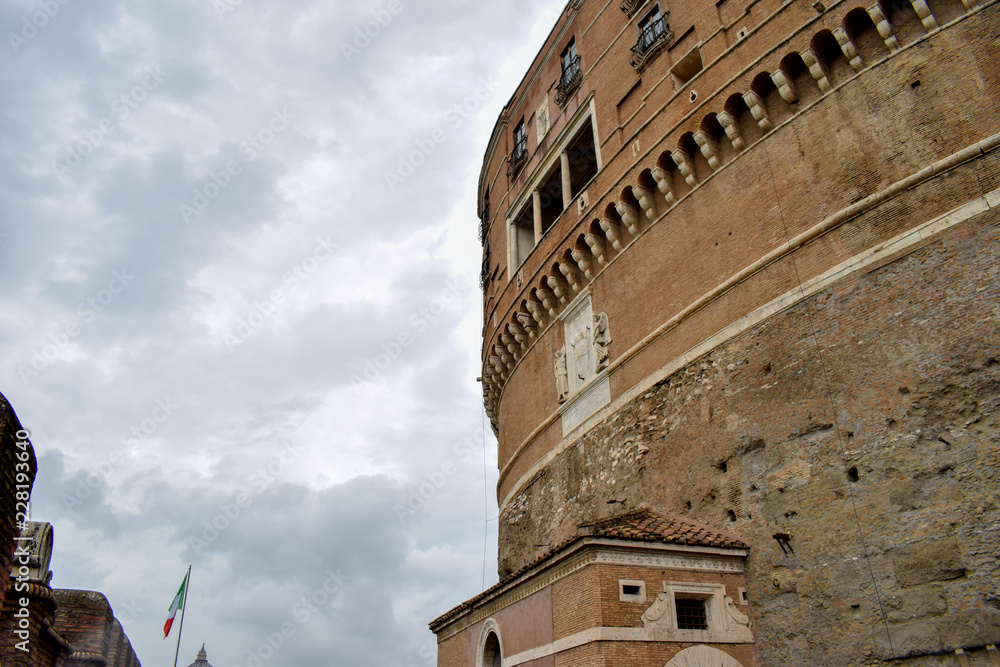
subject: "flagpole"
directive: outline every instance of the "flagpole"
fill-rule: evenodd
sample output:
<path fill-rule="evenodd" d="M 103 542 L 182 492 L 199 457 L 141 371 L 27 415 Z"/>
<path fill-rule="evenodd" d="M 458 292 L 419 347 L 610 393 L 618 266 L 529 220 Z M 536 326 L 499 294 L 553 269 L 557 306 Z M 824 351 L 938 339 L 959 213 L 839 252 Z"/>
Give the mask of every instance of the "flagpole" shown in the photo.
<path fill-rule="evenodd" d="M 177 647 L 175 654 L 174 667 L 177 667 L 177 663 L 179 654 L 180 641 L 183 628 L 183 621 L 186 614 L 186 609 L 187 605 L 186 602 L 190 585 L 191 565 L 189 565 L 189 569 L 186 578 L 184 590 L 184 595 L 181 606 L 181 616 L 178 634 Z"/>

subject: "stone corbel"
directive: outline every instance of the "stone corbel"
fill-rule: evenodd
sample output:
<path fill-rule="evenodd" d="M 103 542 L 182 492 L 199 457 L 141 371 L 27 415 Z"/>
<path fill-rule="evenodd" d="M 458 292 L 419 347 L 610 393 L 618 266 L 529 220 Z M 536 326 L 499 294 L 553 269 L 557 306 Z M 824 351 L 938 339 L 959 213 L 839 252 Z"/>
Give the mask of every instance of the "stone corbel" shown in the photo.
<path fill-rule="evenodd" d="M 619 201 L 614 204 L 616 210 L 620 215 L 630 234 L 634 237 L 638 235 L 639 231 L 638 224 L 639 224 L 638 211 L 634 206 L 626 202 Z"/>
<path fill-rule="evenodd" d="M 579 268 L 583 273 L 585 278 L 589 280 L 593 278 L 593 266 L 592 264 L 583 251 L 578 248 L 572 248 L 570 251 L 572 258 Z"/>
<path fill-rule="evenodd" d="M 933 14 L 930 10 L 925 0 L 910 0 L 911 4 L 921 20 L 924 27 L 929 34 L 939 30 L 939 26 Z"/>
<path fill-rule="evenodd" d="M 498 344 L 494 346 L 494 351 L 499 358 L 508 372 L 513 369 L 514 358 L 508 349 L 502 345 Z M 503 371 L 501 369 L 501 375 L 503 375 Z"/>
<path fill-rule="evenodd" d="M 676 199 L 673 193 L 671 179 L 668 173 L 658 166 L 651 169 L 651 174 L 657 184 L 659 190 L 666 200 L 668 206 L 672 206 L 676 204 Z"/>
<path fill-rule="evenodd" d="M 801 57 L 822 93 L 827 93 L 832 91 L 832 87 L 822 66 L 815 54 L 809 47 L 800 52 Z"/>
<path fill-rule="evenodd" d="M 607 260 L 605 256 L 605 246 L 603 240 L 597 235 L 589 233 L 584 236 L 585 241 L 590 249 L 592 254 L 602 266 L 607 266 Z"/>
<path fill-rule="evenodd" d="M 731 114 L 725 111 L 718 113 L 716 118 L 725 131 L 735 150 L 741 153 L 745 148 L 745 144 L 742 138 L 738 124 Z"/>
<path fill-rule="evenodd" d="M 557 299 L 547 287 L 541 286 L 536 289 L 536 294 L 541 300 L 542 305 L 552 318 L 556 316 Z"/>
<path fill-rule="evenodd" d="M 601 228 L 604 230 L 606 238 L 612 243 L 612 247 L 618 252 L 622 252 L 623 246 L 619 233 L 617 223 L 607 218 L 602 218 L 599 222 Z"/>
<path fill-rule="evenodd" d="M 771 131 L 773 127 L 767 115 L 766 108 L 763 101 L 757 93 L 753 91 L 749 91 L 742 96 L 753 118 L 764 133 Z"/>
<path fill-rule="evenodd" d="M 521 346 L 523 350 L 526 350 L 530 339 L 526 330 L 518 323 L 508 323 L 508 329 L 515 339 Z M 530 322 L 530 317 L 524 314 L 528 319 Z M 517 315 L 521 315 L 521 313 L 517 313 Z"/>
<path fill-rule="evenodd" d="M 579 273 L 572 264 L 567 261 L 560 261 L 557 265 L 559 271 L 565 278 L 573 292 L 579 292 L 582 285 L 582 281 Z"/>
<path fill-rule="evenodd" d="M 832 33 L 837 41 L 844 55 L 848 60 L 850 65 L 856 72 L 860 72 L 864 65 L 863 61 L 860 57 L 854 44 L 843 28 L 838 27 L 833 30 Z"/>
<path fill-rule="evenodd" d="M 526 301 L 525 306 L 539 327 L 544 326 L 544 313 L 542 304 L 529 298 Z"/>
<path fill-rule="evenodd" d="M 505 346 L 514 360 L 518 358 L 518 353 L 521 351 L 522 345 L 517 341 L 508 333 L 501 333 L 500 336 L 501 343 Z"/>
<path fill-rule="evenodd" d="M 551 275 L 546 277 L 548 285 L 560 302 L 564 304 L 568 302 L 569 288 L 567 282 L 560 276 Z"/>
<path fill-rule="evenodd" d="M 873 21 L 879 34 L 892 53 L 900 49 L 900 45 L 896 36 L 893 34 L 891 26 L 878 4 L 875 4 L 867 9 L 867 12 Z"/>
<path fill-rule="evenodd" d="M 714 171 L 718 170 L 721 166 L 714 140 L 701 129 L 693 134 L 693 138 L 708 162 L 710 168 Z"/>
<path fill-rule="evenodd" d="M 798 99 L 793 82 L 787 76 L 783 70 L 779 69 L 771 74 L 771 78 L 783 100 L 789 104 L 795 103 Z"/>
<path fill-rule="evenodd" d="M 694 174 L 690 157 L 682 149 L 676 149 L 671 155 L 680 172 L 689 186 L 693 188 L 697 186 L 698 182 Z"/>
<path fill-rule="evenodd" d="M 656 219 L 657 215 L 657 209 L 652 190 L 642 185 L 634 185 L 632 190 L 645 214 L 648 220 L 652 221 Z"/>

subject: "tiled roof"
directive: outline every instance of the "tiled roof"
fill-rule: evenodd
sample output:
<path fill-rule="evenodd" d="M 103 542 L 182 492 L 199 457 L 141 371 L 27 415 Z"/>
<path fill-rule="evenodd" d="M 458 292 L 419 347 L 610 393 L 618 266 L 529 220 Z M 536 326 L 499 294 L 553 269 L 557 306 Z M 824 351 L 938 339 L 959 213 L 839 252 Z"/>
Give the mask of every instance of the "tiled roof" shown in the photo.
<path fill-rule="evenodd" d="M 600 537 L 688 545 L 745 549 L 747 545 L 741 541 L 714 528 L 679 517 L 659 514 L 647 509 L 641 509 L 582 526 L 581 530 L 590 535 Z"/>
<path fill-rule="evenodd" d="M 466 610 L 474 607 L 479 602 L 517 578 L 581 540 L 592 537 L 621 540 L 734 549 L 749 549 L 748 545 L 736 538 L 709 526 L 684 518 L 658 513 L 646 508 L 641 508 L 591 523 L 579 525 L 578 533 L 559 543 L 489 589 L 450 610 L 430 623 L 432 628 L 445 622 Z"/>

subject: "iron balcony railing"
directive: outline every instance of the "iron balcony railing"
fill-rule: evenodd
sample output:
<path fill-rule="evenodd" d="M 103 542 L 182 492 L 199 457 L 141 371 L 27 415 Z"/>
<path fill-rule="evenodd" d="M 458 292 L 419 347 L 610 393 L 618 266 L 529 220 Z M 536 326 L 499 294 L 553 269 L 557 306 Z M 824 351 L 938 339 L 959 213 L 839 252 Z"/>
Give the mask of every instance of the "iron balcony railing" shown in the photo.
<path fill-rule="evenodd" d="M 647 24 L 640 34 L 636 44 L 631 48 L 632 56 L 630 62 L 634 68 L 639 69 L 655 54 L 668 45 L 672 38 L 673 34 L 666 20 L 669 15 L 669 11 L 661 17 Z"/>
<path fill-rule="evenodd" d="M 487 244 L 484 249 L 483 259 L 480 276 L 480 288 L 485 292 L 490 280 L 491 259 L 490 246 Z"/>
<path fill-rule="evenodd" d="M 490 209 L 488 201 L 484 205 L 483 213 L 479 223 L 479 238 L 481 245 L 485 244 L 489 223 Z"/>
<path fill-rule="evenodd" d="M 507 174 L 509 179 L 513 181 L 527 160 L 526 138 L 524 138 L 516 143 L 514 148 L 509 157 Z"/>
<path fill-rule="evenodd" d="M 578 55 L 569 62 L 568 66 L 564 68 L 556 89 L 556 94 L 555 101 L 558 106 L 563 106 L 575 89 L 578 88 L 582 79 L 582 73 L 579 65 L 580 59 Z"/>
<path fill-rule="evenodd" d="M 645 0 L 623 0 L 620 5 L 621 11 L 631 18 L 637 9 L 643 4 Z"/>

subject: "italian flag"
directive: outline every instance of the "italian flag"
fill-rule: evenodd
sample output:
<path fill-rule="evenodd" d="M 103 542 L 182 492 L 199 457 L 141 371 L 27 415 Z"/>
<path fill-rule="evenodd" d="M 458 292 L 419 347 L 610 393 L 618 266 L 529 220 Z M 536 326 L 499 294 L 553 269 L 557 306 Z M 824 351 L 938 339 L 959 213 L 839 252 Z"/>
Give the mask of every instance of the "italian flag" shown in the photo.
<path fill-rule="evenodd" d="M 179 609 L 182 609 L 188 575 L 186 574 L 178 591 L 169 608 L 169 616 L 163 628 L 164 635 L 164 639 L 166 639 L 169 633 L 175 617 Z"/>

